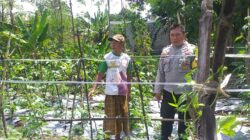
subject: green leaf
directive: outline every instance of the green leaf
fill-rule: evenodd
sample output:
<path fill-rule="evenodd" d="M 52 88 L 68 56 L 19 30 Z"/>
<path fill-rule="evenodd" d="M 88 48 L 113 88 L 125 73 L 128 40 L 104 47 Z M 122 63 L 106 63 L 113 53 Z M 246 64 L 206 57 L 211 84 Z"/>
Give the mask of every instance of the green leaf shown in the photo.
<path fill-rule="evenodd" d="M 178 102 L 179 105 L 185 102 L 186 100 L 186 95 L 184 94 L 182 94 L 179 99 Z"/>
<path fill-rule="evenodd" d="M 176 108 L 178 107 L 178 104 L 172 103 L 167 103 L 170 105 Z"/>
<path fill-rule="evenodd" d="M 20 28 L 20 29 L 24 35 L 24 36 L 29 38 L 31 35 L 31 34 L 27 28 L 27 27 L 23 22 L 20 17 L 21 16 L 17 16 L 16 19 L 17 23 Z"/>
<path fill-rule="evenodd" d="M 241 50 L 237 53 L 241 54 L 245 54 L 247 52 L 245 50 Z"/>
<path fill-rule="evenodd" d="M 136 116 L 142 116 L 142 115 L 138 110 L 132 109 L 131 108 L 130 113 Z"/>
<path fill-rule="evenodd" d="M 173 99 L 174 103 L 177 103 L 176 97 L 175 97 L 173 92 L 171 92 L 171 95 Z"/>
<path fill-rule="evenodd" d="M 234 41 L 235 42 L 237 42 L 244 39 L 244 37 L 242 33 L 241 35 L 236 37 Z"/>
<path fill-rule="evenodd" d="M 6 37 L 9 38 L 16 40 L 16 41 L 24 44 L 28 43 L 26 41 L 20 38 L 15 34 L 12 33 L 8 31 L 2 31 L 4 32 L 0 32 L 0 34 L 1 34 Z"/>
<path fill-rule="evenodd" d="M 236 116 L 226 116 L 228 117 L 224 117 L 220 119 L 219 120 L 217 131 L 218 132 L 223 133 L 225 135 L 230 136 L 234 136 L 235 134 L 234 130 L 232 130 L 240 124 L 239 121 L 236 121 Z"/>
<path fill-rule="evenodd" d="M 43 29 L 46 25 L 48 14 L 48 10 L 46 9 L 47 10 L 43 11 L 41 19 L 39 24 L 40 24 L 41 29 Z"/>
<path fill-rule="evenodd" d="M 47 24 L 46 23 L 45 27 L 40 34 L 37 41 L 39 42 L 37 43 L 40 43 L 44 41 L 47 37 L 47 33 L 49 25 Z"/>
<path fill-rule="evenodd" d="M 185 74 L 184 78 L 187 82 L 191 82 L 193 78 L 192 77 L 192 71 L 188 72 L 187 74 Z"/>
<path fill-rule="evenodd" d="M 236 133 L 232 130 L 228 129 L 222 129 L 221 132 L 222 133 L 225 135 L 230 136 L 234 136 L 235 134 Z"/>
<path fill-rule="evenodd" d="M 234 124 L 236 119 L 236 117 L 234 116 L 227 116 L 229 117 L 225 117 L 220 120 L 219 124 L 221 128 L 230 128 L 230 126 Z"/>
<path fill-rule="evenodd" d="M 47 22 L 46 24 L 48 15 L 48 10 L 45 10 L 42 15 L 40 23 L 39 22 L 39 27 L 40 27 L 38 31 L 38 35 L 39 33 L 38 38 L 37 40 L 39 44 L 40 43 L 46 39 L 48 28 L 49 26 Z"/>
<path fill-rule="evenodd" d="M 197 104 L 201 107 L 204 107 L 206 105 L 202 104 Z"/>

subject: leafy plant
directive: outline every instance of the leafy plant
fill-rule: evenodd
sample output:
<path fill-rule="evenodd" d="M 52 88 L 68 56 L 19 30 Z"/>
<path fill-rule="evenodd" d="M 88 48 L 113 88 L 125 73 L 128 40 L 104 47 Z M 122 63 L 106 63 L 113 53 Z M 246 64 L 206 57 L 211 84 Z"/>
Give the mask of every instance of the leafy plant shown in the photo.
<path fill-rule="evenodd" d="M 28 46 L 29 48 L 33 48 L 33 46 L 35 50 L 38 48 L 35 48 L 41 46 L 41 45 L 47 38 L 47 33 L 49 26 L 48 22 L 47 24 L 48 10 L 44 10 L 41 14 L 37 11 L 36 11 L 34 19 L 34 21 L 31 28 L 30 29 L 28 25 L 27 27 L 23 21 L 20 16 L 17 16 L 16 20 L 18 25 L 19 26 L 21 31 L 23 35 L 23 39 L 27 41 L 28 42 Z M 36 53 L 35 55 L 37 55 L 38 52 L 33 52 Z M 39 57 L 37 56 L 34 57 Z"/>
<path fill-rule="evenodd" d="M 235 128 L 241 123 L 235 119 L 237 119 L 237 117 L 235 116 L 227 116 L 225 117 L 219 117 L 217 120 L 217 133 L 223 133 L 223 134 L 231 137 L 235 135 L 234 127 Z"/>

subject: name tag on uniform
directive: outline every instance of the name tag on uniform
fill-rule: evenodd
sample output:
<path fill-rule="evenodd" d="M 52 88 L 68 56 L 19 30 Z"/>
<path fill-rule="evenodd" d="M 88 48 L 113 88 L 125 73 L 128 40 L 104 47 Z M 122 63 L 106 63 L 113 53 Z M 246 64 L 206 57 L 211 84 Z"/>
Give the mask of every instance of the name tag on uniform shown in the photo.
<path fill-rule="evenodd" d="M 190 69 L 190 60 L 186 58 L 183 58 L 179 59 L 179 67 L 182 71 L 186 71 Z"/>

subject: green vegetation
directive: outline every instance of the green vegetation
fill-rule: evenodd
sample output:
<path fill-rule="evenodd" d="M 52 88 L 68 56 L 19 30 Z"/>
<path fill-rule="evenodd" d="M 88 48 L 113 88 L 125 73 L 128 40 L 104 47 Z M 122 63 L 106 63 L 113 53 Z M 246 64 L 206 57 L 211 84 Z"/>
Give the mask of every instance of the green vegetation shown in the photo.
<path fill-rule="evenodd" d="M 20 10 L 13 14 L 13 9 L 15 6 L 15 0 L 0 1 L 0 80 L 6 80 L 10 82 L 0 82 L 0 111 L 1 115 L 0 130 L 0 138 L 17 139 L 57 139 L 66 139 L 70 137 L 74 139 L 87 139 L 84 133 L 91 128 L 88 121 L 77 121 L 70 126 L 70 121 L 62 120 L 65 119 L 89 118 L 89 114 L 86 99 L 86 93 L 83 82 L 94 81 L 99 61 L 103 59 L 102 57 L 109 49 L 109 43 L 107 39 L 110 34 L 119 32 L 127 36 L 126 29 L 131 25 L 132 34 L 130 34 L 135 42 L 133 46 L 127 39 L 126 46 L 126 51 L 134 58 L 133 73 L 134 75 L 133 82 L 137 82 L 136 72 L 138 73 L 141 83 L 153 82 L 155 80 L 157 65 L 159 59 L 151 55 L 153 40 L 147 28 L 147 19 L 143 19 L 136 11 L 124 9 L 118 14 L 112 15 L 100 10 L 92 18 L 88 12 L 81 16 L 73 17 L 70 12 L 71 8 L 66 1 L 60 0 L 45 0 L 36 3 L 38 10 L 33 13 L 21 13 Z M 183 1 L 169 0 L 160 2 L 153 0 L 147 0 L 146 2 L 152 5 L 152 17 L 157 16 L 155 23 L 160 27 L 177 21 L 186 25 L 187 35 L 191 43 L 197 44 L 198 38 L 198 20 L 200 16 L 200 3 L 196 0 Z M 147 132 L 145 132 L 145 122 L 152 127 L 156 124 L 155 131 L 159 132 L 159 123 L 151 121 L 151 117 L 147 115 L 151 111 L 149 103 L 153 98 L 152 92 L 153 86 L 150 84 L 141 85 L 135 84 L 132 87 L 132 97 L 130 103 L 130 117 L 142 118 L 139 121 L 131 120 L 131 129 L 134 133 L 136 138 L 145 138 Z M 249 29 L 249 18 L 246 14 L 248 2 L 237 2 L 237 8 L 242 10 L 236 11 L 230 39 L 227 44 L 234 47 L 234 53 L 239 54 L 248 54 L 250 49 L 245 47 L 247 40 L 247 32 Z M 223 73 L 232 73 L 233 80 L 229 85 L 230 87 L 243 89 L 250 88 L 246 75 L 247 63 L 246 59 L 230 59 L 226 59 L 227 69 Z M 198 102 L 198 92 L 185 93 L 182 98 L 172 105 L 185 112 L 191 107 L 197 111 L 194 114 L 198 119 L 201 114 L 199 107 L 203 105 Z M 54 132 L 43 129 L 48 123 L 44 118 L 53 118 L 62 119 L 61 123 L 65 123 L 65 129 L 71 127 L 72 132 L 63 136 L 53 137 Z M 219 119 L 218 124 L 218 132 L 231 136 L 234 135 L 233 129 L 238 123 L 235 116 L 231 116 L 224 119 Z M 249 103 L 250 93 L 243 93 L 238 96 L 244 101 L 244 105 L 232 115 L 250 116 L 250 110 Z M 214 21 L 211 36 L 211 45 L 213 48 L 213 43 L 215 39 L 216 27 L 217 26 L 221 4 L 219 0 L 214 1 Z M 92 117 L 102 117 L 103 107 L 103 103 L 91 107 Z M 94 133 L 95 137 L 99 139 L 103 138 L 102 128 L 98 128 L 96 122 L 92 120 L 93 124 L 92 129 L 98 129 Z M 143 2 L 133 3 L 134 8 L 138 10 L 143 10 Z M 190 135 L 194 135 L 194 125 L 195 121 L 190 123 Z M 108 26 L 108 21 L 120 21 L 121 23 L 117 25 Z M 96 94 L 100 94 L 104 91 L 101 85 Z M 192 82 L 189 74 L 186 78 L 188 82 Z M 179 105 L 188 100 L 188 104 L 181 106 Z M 146 116 L 143 115 L 142 107 L 145 108 Z M 86 84 L 87 89 L 91 88 L 91 84 Z M 142 92 L 144 105 L 140 97 Z M 80 83 L 69 83 L 76 80 Z M 15 83 L 15 81 L 21 81 L 24 83 Z M 18 118 L 18 121 L 13 122 L 12 120 Z M 100 6 L 102 2 L 96 2 Z M 155 139 L 160 137 L 156 134 Z M 68 83 L 59 83 L 61 82 L 67 81 Z M 33 81 L 37 81 L 34 83 L 29 83 Z"/>

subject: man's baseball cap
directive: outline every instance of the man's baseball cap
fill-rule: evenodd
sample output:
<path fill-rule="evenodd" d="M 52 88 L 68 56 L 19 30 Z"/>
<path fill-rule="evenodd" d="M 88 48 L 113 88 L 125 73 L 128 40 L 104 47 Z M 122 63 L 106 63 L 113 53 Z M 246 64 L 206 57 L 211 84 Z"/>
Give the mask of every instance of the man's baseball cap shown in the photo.
<path fill-rule="evenodd" d="M 120 34 L 116 34 L 111 37 L 107 39 L 110 41 L 114 40 L 120 42 L 124 42 L 125 40 L 124 36 Z"/>

